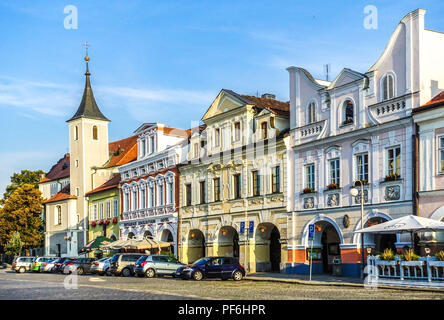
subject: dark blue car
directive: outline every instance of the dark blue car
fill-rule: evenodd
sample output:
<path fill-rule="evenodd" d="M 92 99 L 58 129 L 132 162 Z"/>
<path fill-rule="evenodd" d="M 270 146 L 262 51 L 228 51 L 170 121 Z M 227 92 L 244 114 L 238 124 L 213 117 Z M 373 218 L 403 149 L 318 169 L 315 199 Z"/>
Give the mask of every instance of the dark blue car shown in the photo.
<path fill-rule="evenodd" d="M 245 271 L 244 267 L 240 265 L 237 258 L 229 257 L 205 257 L 207 258 L 202 258 L 194 262 L 193 264 L 178 268 L 176 272 L 176 276 L 185 279 L 193 279 L 198 281 L 207 278 L 221 278 L 222 280 L 226 280 L 231 278 L 236 281 L 241 280 L 245 275 Z"/>

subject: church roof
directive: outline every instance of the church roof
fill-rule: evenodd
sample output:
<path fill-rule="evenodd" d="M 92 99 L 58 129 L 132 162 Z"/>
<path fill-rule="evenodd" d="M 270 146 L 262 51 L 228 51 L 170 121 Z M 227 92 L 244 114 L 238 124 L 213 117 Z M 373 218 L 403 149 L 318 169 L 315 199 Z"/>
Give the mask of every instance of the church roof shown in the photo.
<path fill-rule="evenodd" d="M 98 120 L 111 121 L 107 118 L 106 118 L 100 110 L 95 100 L 91 86 L 90 79 L 90 74 L 88 66 L 89 57 L 87 56 L 85 57 L 86 65 L 86 70 L 85 74 L 86 78 L 84 91 L 82 99 L 77 111 L 67 122 L 80 118 L 84 117 L 85 118 L 96 119 Z"/>
<path fill-rule="evenodd" d="M 70 175 L 70 156 L 68 152 L 64 157 L 59 160 L 39 182 L 40 183 L 56 180 L 69 177 Z"/>

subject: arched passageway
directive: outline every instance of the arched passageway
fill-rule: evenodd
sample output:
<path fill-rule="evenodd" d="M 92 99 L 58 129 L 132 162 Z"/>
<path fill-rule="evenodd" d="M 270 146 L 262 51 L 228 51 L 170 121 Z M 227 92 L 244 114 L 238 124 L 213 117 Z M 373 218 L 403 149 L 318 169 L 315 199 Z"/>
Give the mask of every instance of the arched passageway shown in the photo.
<path fill-rule="evenodd" d="M 219 231 L 217 242 L 217 249 L 218 247 L 217 254 L 219 256 L 229 256 L 239 258 L 239 236 L 237 230 L 230 226 L 223 226 Z"/>
<path fill-rule="evenodd" d="M 191 263 L 201 258 L 206 256 L 205 239 L 205 237 L 202 231 L 198 229 L 194 229 L 189 231 L 187 243 L 188 241 L 187 249 L 188 247 L 187 254 L 187 261 Z"/>
<path fill-rule="evenodd" d="M 270 223 L 260 223 L 257 228 L 255 238 L 255 249 L 256 267 L 256 271 L 271 272 L 280 272 L 281 254 L 280 233 L 278 229 L 274 224 Z"/>

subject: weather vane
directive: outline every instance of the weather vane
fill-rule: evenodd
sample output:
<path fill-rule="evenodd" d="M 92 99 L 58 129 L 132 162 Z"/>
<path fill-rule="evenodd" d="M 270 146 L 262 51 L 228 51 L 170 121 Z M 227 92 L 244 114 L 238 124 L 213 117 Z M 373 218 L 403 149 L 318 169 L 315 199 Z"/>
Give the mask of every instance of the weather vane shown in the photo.
<path fill-rule="evenodd" d="M 88 42 L 85 42 L 84 47 L 85 45 L 86 51 L 86 56 L 88 56 L 88 49 L 89 45 Z"/>

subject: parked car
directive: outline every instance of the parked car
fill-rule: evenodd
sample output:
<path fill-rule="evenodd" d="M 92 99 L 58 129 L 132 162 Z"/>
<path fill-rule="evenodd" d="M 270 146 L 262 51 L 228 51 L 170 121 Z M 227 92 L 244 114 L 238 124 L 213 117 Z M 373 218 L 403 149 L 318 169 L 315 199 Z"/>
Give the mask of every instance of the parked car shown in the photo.
<path fill-rule="evenodd" d="M 146 276 L 150 279 L 156 275 L 168 275 L 175 276 L 178 268 L 185 265 L 181 263 L 175 258 L 167 255 L 149 255 L 140 257 L 137 261 L 135 265 L 134 272 L 139 276 Z"/>
<path fill-rule="evenodd" d="M 101 275 L 111 275 L 109 267 L 110 267 L 110 262 L 111 258 L 103 258 L 99 260 L 93 262 L 90 269 L 91 273 Z"/>
<path fill-rule="evenodd" d="M 91 273 L 90 268 L 91 270 L 91 264 L 97 259 L 93 258 L 77 258 L 79 259 L 71 260 L 67 261 L 63 269 L 63 273 L 66 274 L 76 271 L 78 275 L 82 275 L 87 273 Z"/>
<path fill-rule="evenodd" d="M 42 265 L 42 263 L 44 263 L 49 262 L 49 261 L 54 259 L 54 257 L 35 257 L 32 264 L 32 271 L 35 272 L 39 272 Z"/>
<path fill-rule="evenodd" d="M 131 253 L 119 253 L 114 255 L 111 259 L 110 264 L 110 272 L 115 275 L 121 275 L 127 277 L 134 275 L 134 267 L 137 260 L 145 254 Z"/>
<path fill-rule="evenodd" d="M 10 268 L 18 273 L 23 273 L 26 271 L 30 271 L 32 268 L 32 264 L 35 257 L 20 256 L 22 257 L 17 257 L 13 260 L 12 267 Z"/>
<path fill-rule="evenodd" d="M 226 280 L 231 278 L 237 281 L 241 280 L 245 275 L 245 271 L 244 267 L 240 264 L 237 258 L 229 257 L 205 257 L 207 258 L 202 258 L 196 261 L 191 265 L 185 266 L 178 268 L 176 272 L 176 276 L 179 276 L 183 279 L 193 279 L 198 281 L 207 278 L 221 278 L 222 280 Z"/>
<path fill-rule="evenodd" d="M 40 268 L 40 272 L 52 272 L 53 267 L 54 268 L 56 261 L 60 258 L 51 258 L 53 259 L 47 262 L 42 263 L 41 267 Z"/>
<path fill-rule="evenodd" d="M 54 267 L 52 268 L 52 272 L 59 273 L 61 273 L 64 267 L 64 264 L 68 261 L 76 259 L 77 258 L 62 257 L 64 258 L 59 258 L 55 263 Z"/>

